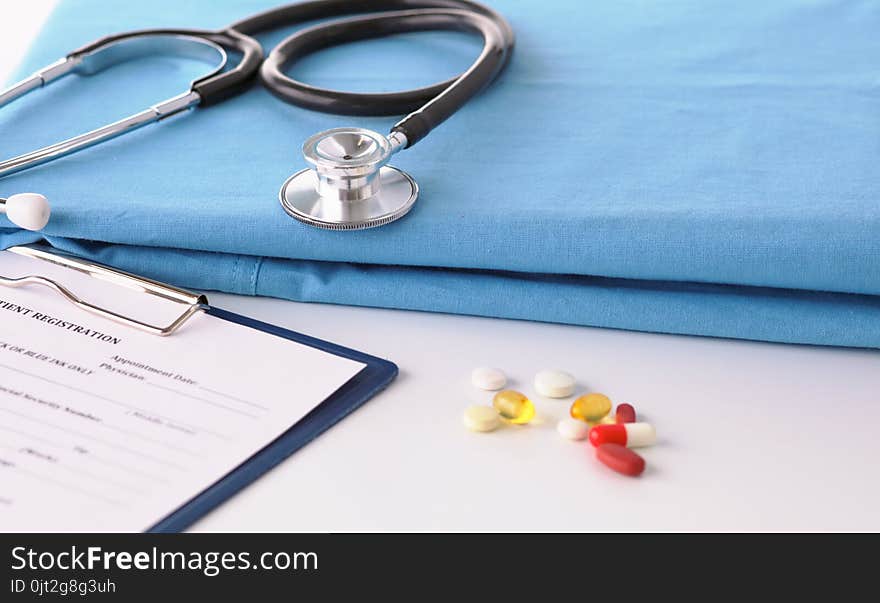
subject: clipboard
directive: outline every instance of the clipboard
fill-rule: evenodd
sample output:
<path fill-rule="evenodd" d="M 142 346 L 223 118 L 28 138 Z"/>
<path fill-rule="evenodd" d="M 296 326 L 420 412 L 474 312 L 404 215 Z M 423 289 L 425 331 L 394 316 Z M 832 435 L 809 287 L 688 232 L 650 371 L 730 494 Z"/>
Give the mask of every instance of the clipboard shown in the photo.
<path fill-rule="evenodd" d="M 170 337 L 196 314 L 203 312 L 214 317 L 302 344 L 338 356 L 362 363 L 366 366 L 336 391 L 278 437 L 210 486 L 150 527 L 147 532 L 170 533 L 182 531 L 300 449 L 358 408 L 390 384 L 398 374 L 398 366 L 387 360 L 211 306 L 206 296 L 52 250 L 42 245 L 10 247 L 9 252 L 48 262 L 179 304 L 181 313 L 167 325 L 151 324 L 101 307 L 81 298 L 61 283 L 37 274 L 13 279 L 0 276 L 0 287 L 41 286 L 51 289 L 82 310 L 159 337 Z"/>

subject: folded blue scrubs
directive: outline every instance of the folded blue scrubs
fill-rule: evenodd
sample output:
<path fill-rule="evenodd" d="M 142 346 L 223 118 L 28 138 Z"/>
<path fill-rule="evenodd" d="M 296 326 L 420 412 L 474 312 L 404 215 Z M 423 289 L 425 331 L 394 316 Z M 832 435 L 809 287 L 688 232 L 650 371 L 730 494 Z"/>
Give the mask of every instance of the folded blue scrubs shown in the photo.
<path fill-rule="evenodd" d="M 197 110 L 52 163 L 0 180 L 0 196 L 35 190 L 51 198 L 55 214 L 44 235 L 51 245 L 181 286 L 310 301 L 436 311 L 640 330 L 827 345 L 880 347 L 880 4 L 876 2 L 788 0 L 613 2 L 490 0 L 509 19 L 519 38 L 512 63 L 498 81 L 415 147 L 393 158 L 420 183 L 422 195 L 409 217 L 382 228 L 355 232 L 328 232 L 289 219 L 277 201 L 278 189 L 290 173 L 303 168 L 300 144 L 318 130 L 350 124 L 385 132 L 397 119 L 322 115 L 280 102 L 259 86 L 221 105 Z M 9 157 L 115 120 L 187 89 L 189 81 L 205 70 L 199 63 L 158 56 L 123 65 L 89 78 L 72 76 L 0 110 L 0 156 Z M 463 34 L 423 32 L 322 50 L 291 68 L 298 78 L 322 86 L 363 91 L 389 91 L 428 84 L 461 72 L 478 52 L 479 42 Z M 157 1 L 120 6 L 112 0 L 62 0 L 19 70 L 21 76 L 106 33 L 146 27 L 218 28 L 279 0 Z M 35 241 L 43 235 L 18 231 L 0 216 L 0 247 Z M 289 30 L 259 38 L 269 49 Z"/>

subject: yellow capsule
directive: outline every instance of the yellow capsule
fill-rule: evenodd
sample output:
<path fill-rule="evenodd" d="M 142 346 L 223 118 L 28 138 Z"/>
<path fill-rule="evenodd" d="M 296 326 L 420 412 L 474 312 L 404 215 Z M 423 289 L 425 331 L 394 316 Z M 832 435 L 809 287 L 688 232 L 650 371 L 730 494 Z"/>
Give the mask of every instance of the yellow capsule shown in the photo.
<path fill-rule="evenodd" d="M 616 418 L 613 413 L 610 413 L 593 423 L 600 425 L 611 424 L 617 424 Z"/>
<path fill-rule="evenodd" d="M 570 409 L 570 414 L 572 418 L 592 423 L 598 422 L 606 416 L 610 412 L 612 407 L 611 400 L 605 395 L 598 393 L 592 393 L 578 397 L 573 403 Z"/>
<path fill-rule="evenodd" d="M 512 390 L 503 390 L 495 395 L 493 399 L 493 406 L 504 419 L 513 424 L 525 424 L 531 421 L 535 415 L 535 408 L 532 402 L 524 395 L 519 392 Z"/>

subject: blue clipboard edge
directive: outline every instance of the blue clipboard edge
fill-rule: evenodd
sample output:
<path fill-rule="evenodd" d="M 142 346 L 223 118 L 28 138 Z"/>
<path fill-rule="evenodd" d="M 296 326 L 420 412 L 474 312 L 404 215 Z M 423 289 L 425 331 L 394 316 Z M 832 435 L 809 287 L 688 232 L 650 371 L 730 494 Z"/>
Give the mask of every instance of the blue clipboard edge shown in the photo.
<path fill-rule="evenodd" d="M 209 315 L 291 340 L 333 354 L 364 363 L 365 367 L 335 392 L 277 438 L 211 486 L 148 529 L 149 533 L 172 533 L 182 531 L 240 491 L 361 406 L 391 383 L 398 374 L 398 367 L 392 362 L 306 335 L 209 306 L 205 309 Z"/>

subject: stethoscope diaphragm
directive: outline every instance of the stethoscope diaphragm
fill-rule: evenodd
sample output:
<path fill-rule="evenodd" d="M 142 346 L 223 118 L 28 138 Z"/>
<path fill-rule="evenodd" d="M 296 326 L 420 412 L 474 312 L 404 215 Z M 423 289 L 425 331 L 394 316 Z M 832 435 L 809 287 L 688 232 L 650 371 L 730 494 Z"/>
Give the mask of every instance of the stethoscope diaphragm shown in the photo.
<path fill-rule="evenodd" d="M 393 134 L 387 138 L 376 132 L 360 128 L 337 128 L 313 135 L 303 145 L 303 157 L 313 167 L 299 171 L 285 181 L 279 193 L 280 202 L 287 213 L 301 222 L 321 228 L 335 230 L 356 230 L 380 226 L 401 218 L 409 212 L 418 197 L 418 186 L 408 174 L 387 164 L 392 154 L 405 145 L 405 139 L 400 134 Z"/>

